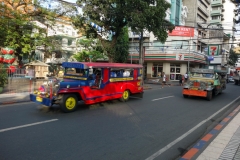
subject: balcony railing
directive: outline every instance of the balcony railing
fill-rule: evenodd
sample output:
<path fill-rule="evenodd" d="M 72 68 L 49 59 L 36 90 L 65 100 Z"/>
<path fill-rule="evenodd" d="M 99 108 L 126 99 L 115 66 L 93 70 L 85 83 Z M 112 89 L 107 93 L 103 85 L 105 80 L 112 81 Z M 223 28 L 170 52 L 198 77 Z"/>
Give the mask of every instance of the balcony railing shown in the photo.
<path fill-rule="evenodd" d="M 211 6 L 222 6 L 222 0 L 216 0 L 211 2 Z"/>
<path fill-rule="evenodd" d="M 222 13 L 222 11 L 220 10 L 212 10 L 211 12 L 211 16 L 217 15 L 221 15 Z"/>
<path fill-rule="evenodd" d="M 210 23 L 214 23 L 217 24 L 221 23 L 221 19 L 215 19 L 210 21 L 212 22 Z"/>

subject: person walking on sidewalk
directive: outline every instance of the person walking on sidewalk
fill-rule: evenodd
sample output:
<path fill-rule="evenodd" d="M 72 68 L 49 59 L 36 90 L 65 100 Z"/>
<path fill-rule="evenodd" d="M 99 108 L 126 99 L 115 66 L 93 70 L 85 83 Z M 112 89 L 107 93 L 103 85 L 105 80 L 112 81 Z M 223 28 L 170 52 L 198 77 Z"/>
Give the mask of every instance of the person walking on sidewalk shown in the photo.
<path fill-rule="evenodd" d="M 163 71 L 162 78 L 162 89 L 163 87 L 166 83 L 166 76 L 164 72 Z"/>
<path fill-rule="evenodd" d="M 183 78 L 181 74 L 178 76 L 179 81 L 179 85 L 182 86 L 182 80 Z"/>
<path fill-rule="evenodd" d="M 188 75 L 189 74 L 185 73 L 184 77 L 185 79 L 185 83 L 188 79 Z"/>

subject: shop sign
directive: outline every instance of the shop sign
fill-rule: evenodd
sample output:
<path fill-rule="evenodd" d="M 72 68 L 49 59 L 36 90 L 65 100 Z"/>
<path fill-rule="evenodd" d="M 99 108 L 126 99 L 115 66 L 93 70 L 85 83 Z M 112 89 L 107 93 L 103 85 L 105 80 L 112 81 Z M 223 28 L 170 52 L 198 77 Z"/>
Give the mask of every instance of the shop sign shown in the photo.
<path fill-rule="evenodd" d="M 208 48 L 208 55 L 214 56 L 219 55 L 219 45 L 209 45 Z"/>
<path fill-rule="evenodd" d="M 194 35 L 194 28 L 186 27 L 184 27 L 176 26 L 174 30 L 170 33 L 169 31 L 168 35 L 171 36 L 178 36 L 189 37 L 193 37 Z"/>
<path fill-rule="evenodd" d="M 176 60 L 184 60 L 184 54 L 176 54 Z"/>

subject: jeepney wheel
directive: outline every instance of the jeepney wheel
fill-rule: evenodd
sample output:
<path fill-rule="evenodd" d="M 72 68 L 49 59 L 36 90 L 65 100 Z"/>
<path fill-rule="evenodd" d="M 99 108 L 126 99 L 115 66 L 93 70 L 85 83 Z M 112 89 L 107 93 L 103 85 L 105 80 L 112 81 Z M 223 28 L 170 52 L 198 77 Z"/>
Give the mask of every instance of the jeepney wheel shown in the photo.
<path fill-rule="evenodd" d="M 61 110 L 66 113 L 75 111 L 77 107 L 78 102 L 77 100 L 77 96 L 73 94 L 67 94 L 63 95 L 63 97 L 60 103 Z"/>
<path fill-rule="evenodd" d="M 211 101 L 210 100 L 212 99 L 212 94 L 213 96 L 212 91 L 208 91 L 207 94 L 207 100 Z"/>
<path fill-rule="evenodd" d="M 184 98 L 188 98 L 188 95 L 183 95 Z"/>
<path fill-rule="evenodd" d="M 120 101 L 124 102 L 129 100 L 130 94 L 131 93 L 127 90 L 125 90 L 122 94 L 122 98 L 121 96 Z"/>

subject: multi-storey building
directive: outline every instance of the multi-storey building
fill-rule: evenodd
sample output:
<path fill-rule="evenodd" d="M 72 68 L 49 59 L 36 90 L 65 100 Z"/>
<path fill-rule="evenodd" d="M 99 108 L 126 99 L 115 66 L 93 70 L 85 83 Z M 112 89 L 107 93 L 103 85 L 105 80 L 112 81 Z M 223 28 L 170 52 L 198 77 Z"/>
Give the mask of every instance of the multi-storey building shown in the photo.
<path fill-rule="evenodd" d="M 169 33 L 169 37 L 165 43 L 161 43 L 156 39 L 152 33 L 145 32 L 144 37 L 144 49 L 145 53 L 144 58 L 145 74 L 147 79 L 157 78 L 160 73 L 163 72 L 167 75 L 170 81 L 178 80 L 178 76 L 187 72 L 189 68 L 201 67 L 203 64 L 207 64 L 204 56 L 197 52 L 197 44 L 196 40 L 197 34 L 196 29 L 190 25 L 190 27 L 186 27 L 182 25 L 188 26 L 188 16 L 192 14 L 193 11 L 183 4 L 181 0 L 168 0 L 169 3 L 171 3 L 171 9 L 167 10 L 167 15 L 165 19 L 171 22 L 176 26 L 175 30 L 171 33 Z M 139 59 L 138 45 L 139 39 L 139 34 L 134 34 L 129 30 L 130 44 L 131 48 L 130 49 L 129 62 L 134 63 L 138 63 Z M 191 22 L 196 21 L 194 18 Z"/>
<path fill-rule="evenodd" d="M 205 54 L 206 57 L 211 65 L 227 65 L 227 60 L 229 53 L 230 45 L 229 41 L 231 41 L 233 37 L 233 26 L 232 19 L 235 15 L 229 13 L 225 14 L 225 9 L 223 8 L 228 8 L 228 10 L 233 10 L 235 5 L 228 0 L 183 0 L 183 4 L 189 7 L 189 12 L 192 12 L 187 19 L 186 25 L 193 26 L 197 31 L 197 38 L 196 43 L 198 52 Z M 227 26 L 224 24 L 228 24 Z M 225 22 L 230 21 L 231 22 Z M 213 50 L 216 49 L 216 51 Z"/>

